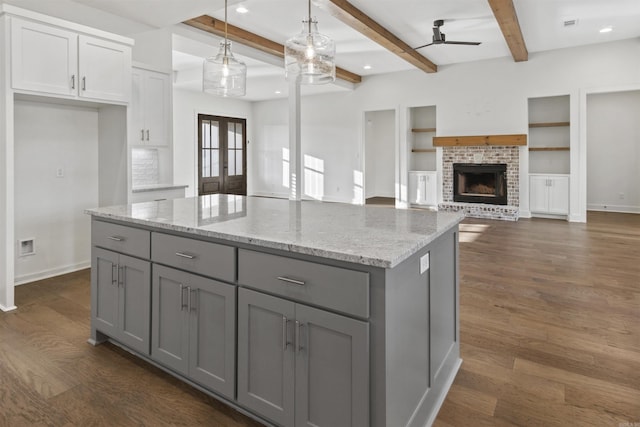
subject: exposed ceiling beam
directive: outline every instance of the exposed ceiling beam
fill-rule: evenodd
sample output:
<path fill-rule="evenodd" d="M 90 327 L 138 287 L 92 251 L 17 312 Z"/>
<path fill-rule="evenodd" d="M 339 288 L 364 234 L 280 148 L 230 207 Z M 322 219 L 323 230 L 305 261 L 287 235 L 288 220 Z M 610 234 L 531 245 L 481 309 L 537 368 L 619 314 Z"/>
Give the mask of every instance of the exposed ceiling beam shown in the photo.
<path fill-rule="evenodd" d="M 513 0 L 488 0 L 497 21 L 513 57 L 516 62 L 528 61 L 528 53 L 524 39 L 520 27 Z"/>
<path fill-rule="evenodd" d="M 240 43 L 281 58 L 284 58 L 284 46 L 278 43 L 230 24 L 227 24 L 227 37 L 234 42 Z M 216 35 L 224 38 L 225 30 L 224 20 L 219 20 L 207 15 L 203 15 L 183 22 L 185 24 Z M 351 83 L 360 83 L 362 79 L 361 76 L 336 66 L 336 77 Z"/>
<path fill-rule="evenodd" d="M 345 0 L 316 0 L 315 3 L 320 7 L 327 11 L 333 16 L 369 38 L 413 65 L 419 69 L 429 73 L 437 72 L 437 65 L 432 62 L 427 58 L 416 51 L 410 46 L 363 12 Z"/>

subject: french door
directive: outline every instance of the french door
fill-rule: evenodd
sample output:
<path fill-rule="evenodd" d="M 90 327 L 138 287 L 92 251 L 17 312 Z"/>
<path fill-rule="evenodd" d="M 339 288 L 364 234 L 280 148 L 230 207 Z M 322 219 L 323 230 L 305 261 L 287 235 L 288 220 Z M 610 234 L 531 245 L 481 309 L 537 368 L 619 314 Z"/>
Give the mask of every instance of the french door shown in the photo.
<path fill-rule="evenodd" d="M 198 188 L 199 195 L 214 194 L 218 193 L 246 195 L 246 120 L 244 119 L 198 114 L 198 167 L 199 171 Z"/>

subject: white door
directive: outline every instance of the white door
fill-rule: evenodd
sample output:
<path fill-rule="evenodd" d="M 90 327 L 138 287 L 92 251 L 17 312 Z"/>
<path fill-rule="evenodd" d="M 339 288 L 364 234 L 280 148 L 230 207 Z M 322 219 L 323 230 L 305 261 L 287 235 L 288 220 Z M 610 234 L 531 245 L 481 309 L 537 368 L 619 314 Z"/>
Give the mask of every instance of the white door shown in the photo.
<path fill-rule="evenodd" d="M 77 68 L 77 35 L 71 32 L 41 24 L 12 18 L 11 23 L 11 60 L 12 88 L 20 90 L 25 90 L 65 96 L 76 96 L 78 83 Z"/>
<path fill-rule="evenodd" d="M 129 46 L 91 37 L 79 35 L 79 56 L 80 96 L 86 98 L 112 101 L 129 102 L 131 94 L 131 55 Z"/>
<path fill-rule="evenodd" d="M 548 213 L 548 176 L 530 176 L 530 183 L 529 187 L 530 197 L 530 211 L 533 213 Z"/>
<path fill-rule="evenodd" d="M 569 177 L 563 176 L 558 176 L 556 177 L 550 177 L 549 180 L 550 184 L 549 189 L 549 205 L 548 212 L 554 214 L 561 214 L 565 215 L 569 213 Z"/>

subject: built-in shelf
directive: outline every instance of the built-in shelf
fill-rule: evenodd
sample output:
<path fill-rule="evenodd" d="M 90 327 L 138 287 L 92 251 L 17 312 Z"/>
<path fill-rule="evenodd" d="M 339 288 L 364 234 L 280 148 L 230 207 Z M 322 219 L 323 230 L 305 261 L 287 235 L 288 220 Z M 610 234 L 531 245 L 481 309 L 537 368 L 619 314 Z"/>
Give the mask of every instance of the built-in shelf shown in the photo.
<path fill-rule="evenodd" d="M 415 153 L 427 153 L 436 152 L 436 149 L 434 148 L 426 148 L 422 149 L 418 148 L 414 148 L 414 149 L 410 150 Z"/>
<path fill-rule="evenodd" d="M 570 126 L 570 122 L 541 122 L 539 123 L 531 123 L 529 124 L 529 128 L 534 128 L 553 127 L 561 127 Z"/>
<path fill-rule="evenodd" d="M 569 151 L 571 147 L 529 147 L 529 151 Z"/>
<path fill-rule="evenodd" d="M 411 131 L 415 133 L 436 132 L 436 128 L 412 128 Z"/>

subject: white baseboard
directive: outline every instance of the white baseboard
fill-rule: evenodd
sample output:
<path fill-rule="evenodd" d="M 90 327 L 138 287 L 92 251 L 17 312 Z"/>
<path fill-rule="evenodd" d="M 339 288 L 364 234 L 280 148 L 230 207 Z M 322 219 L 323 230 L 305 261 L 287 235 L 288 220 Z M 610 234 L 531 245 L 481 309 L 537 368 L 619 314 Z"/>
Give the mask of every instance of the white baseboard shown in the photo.
<path fill-rule="evenodd" d="M 587 210 L 592 211 L 612 212 L 621 213 L 640 213 L 640 207 L 638 206 L 613 205 L 598 204 L 587 204 Z"/>
<path fill-rule="evenodd" d="M 90 260 L 74 264 L 55 268 L 27 274 L 20 276 L 15 276 L 15 284 L 16 286 L 61 275 L 77 271 L 88 268 L 91 266 Z"/>
<path fill-rule="evenodd" d="M 0 311 L 4 312 L 8 312 L 17 309 L 17 306 L 6 307 L 6 306 L 0 304 Z"/>

